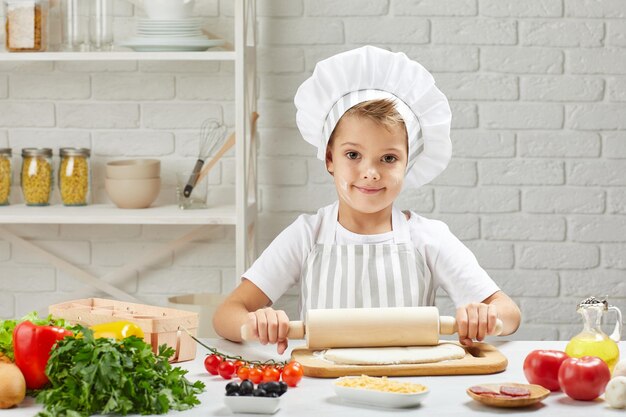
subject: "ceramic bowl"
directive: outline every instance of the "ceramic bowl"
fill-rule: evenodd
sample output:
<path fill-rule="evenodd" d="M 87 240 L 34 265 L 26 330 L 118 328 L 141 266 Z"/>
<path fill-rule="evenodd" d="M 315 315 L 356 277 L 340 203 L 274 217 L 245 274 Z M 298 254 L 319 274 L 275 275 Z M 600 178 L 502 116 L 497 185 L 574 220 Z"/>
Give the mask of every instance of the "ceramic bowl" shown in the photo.
<path fill-rule="evenodd" d="M 128 160 L 123 160 L 111 161 L 106 163 L 106 178 L 113 179 L 125 179 L 129 180 L 134 179 L 155 179 L 160 177 L 160 160 L 156 159 L 130 159 Z"/>
<path fill-rule="evenodd" d="M 225 404 L 233 413 L 274 414 L 279 409 L 281 397 L 272 398 L 264 397 L 240 396 L 242 397 L 227 396 L 223 398 Z"/>
<path fill-rule="evenodd" d="M 143 0 L 143 6 L 149 18 L 156 20 L 164 19 L 168 20 L 189 18 L 192 14 L 195 3 L 195 0 Z"/>
<path fill-rule="evenodd" d="M 133 209 L 147 208 L 152 204 L 159 195 L 161 182 L 161 178 L 135 179 L 117 179 L 105 178 L 105 188 L 109 197 L 118 208 Z"/>
<path fill-rule="evenodd" d="M 336 380 L 333 385 L 336 394 L 344 401 L 351 403 L 357 403 L 379 407 L 392 408 L 408 408 L 418 406 L 429 393 L 428 388 L 424 391 L 416 393 L 401 393 L 381 391 L 356 387 L 347 387 L 336 384 L 341 380 L 355 377 L 344 377 Z"/>

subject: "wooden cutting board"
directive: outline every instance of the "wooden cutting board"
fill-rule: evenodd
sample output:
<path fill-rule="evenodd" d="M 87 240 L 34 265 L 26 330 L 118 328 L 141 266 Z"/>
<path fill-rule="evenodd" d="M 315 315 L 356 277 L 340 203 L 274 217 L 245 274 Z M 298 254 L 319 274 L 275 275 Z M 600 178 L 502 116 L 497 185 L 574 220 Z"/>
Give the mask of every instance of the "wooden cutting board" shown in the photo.
<path fill-rule="evenodd" d="M 309 350 L 304 347 L 295 348 L 292 353 L 292 359 L 303 364 L 305 376 L 324 378 L 333 378 L 345 376 L 359 376 L 363 374 L 370 376 L 416 376 L 449 375 L 491 374 L 500 372 L 506 369 L 508 362 L 507 358 L 492 345 L 485 343 L 476 343 L 472 348 L 465 347 L 466 353 L 465 358 L 434 363 L 415 364 L 379 365 L 351 365 L 335 364 L 320 358 L 314 355 L 315 350 Z"/>

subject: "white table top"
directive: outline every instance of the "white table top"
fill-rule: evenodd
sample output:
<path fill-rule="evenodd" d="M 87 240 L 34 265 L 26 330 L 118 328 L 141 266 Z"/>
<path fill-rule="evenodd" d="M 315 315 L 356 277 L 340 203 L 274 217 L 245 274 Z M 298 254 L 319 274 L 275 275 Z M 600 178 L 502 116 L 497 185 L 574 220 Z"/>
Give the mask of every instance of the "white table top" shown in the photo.
<path fill-rule="evenodd" d="M 368 417 L 387 414 L 402 415 L 414 415 L 418 413 L 425 416 L 483 416 L 493 414 L 524 414 L 531 413 L 538 416 L 551 416 L 583 417 L 598 416 L 625 415 L 623 410 L 610 409 L 602 398 L 590 402 L 574 401 L 561 392 L 553 393 L 541 403 L 526 408 L 508 409 L 487 407 L 471 399 L 464 391 L 470 386 L 485 383 L 497 383 L 510 382 L 527 383 L 523 373 L 522 366 L 525 357 L 533 349 L 553 349 L 564 350 L 566 341 L 497 342 L 491 341 L 509 360 L 507 370 L 499 374 L 466 376 L 411 377 L 399 378 L 404 381 L 416 382 L 428 386 L 431 391 L 419 407 L 406 409 L 386 409 L 345 403 L 336 396 L 332 387 L 332 379 L 317 379 L 305 377 L 296 388 L 291 388 L 282 398 L 280 408 L 275 416 L 319 417 L 324 416 Z M 190 370 L 187 376 L 190 380 L 202 380 L 206 385 L 206 390 L 200 397 L 202 404 L 190 410 L 175 414 L 182 416 L 228 416 L 233 415 L 223 402 L 225 385 L 227 381 L 218 376 L 209 375 L 204 369 L 203 364 L 206 350 L 199 345 L 197 357 L 194 361 L 179 364 L 182 368 Z M 227 354 L 240 354 L 249 360 L 274 358 L 285 360 L 288 356 L 280 357 L 275 354 L 275 346 L 241 345 L 221 340 L 205 340 L 209 346 L 215 347 Z M 2 417 L 18 417 L 33 416 L 42 408 L 31 398 L 27 398 L 18 408 L 1 411 Z M 626 342 L 621 342 L 620 349 L 624 353 Z"/>

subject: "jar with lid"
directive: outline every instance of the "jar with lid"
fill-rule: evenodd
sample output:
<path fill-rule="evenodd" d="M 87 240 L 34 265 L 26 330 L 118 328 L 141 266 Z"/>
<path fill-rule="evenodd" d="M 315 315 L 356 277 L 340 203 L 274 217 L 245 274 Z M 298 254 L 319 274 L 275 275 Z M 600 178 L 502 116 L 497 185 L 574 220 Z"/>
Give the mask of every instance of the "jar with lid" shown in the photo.
<path fill-rule="evenodd" d="M 0 206 L 9 204 L 10 191 L 11 187 L 11 176 L 12 172 L 11 167 L 11 160 L 12 152 L 10 148 L 0 148 Z"/>
<path fill-rule="evenodd" d="M 5 39 L 6 45 L 6 49 L 11 52 L 22 52 L 45 51 L 47 44 L 47 36 L 48 0 L 4 0 L 6 21 L 5 26 L 6 34 Z"/>
<path fill-rule="evenodd" d="M 50 204 L 50 199 L 52 190 L 53 182 L 52 149 L 48 148 L 24 148 L 22 151 L 22 156 L 21 183 L 24 201 L 27 206 L 46 206 Z"/>
<path fill-rule="evenodd" d="M 59 189 L 62 201 L 65 206 L 84 206 L 88 204 L 90 191 L 90 163 L 89 165 L 90 150 L 85 148 L 60 148 L 60 158 L 61 158 L 58 176 Z"/>

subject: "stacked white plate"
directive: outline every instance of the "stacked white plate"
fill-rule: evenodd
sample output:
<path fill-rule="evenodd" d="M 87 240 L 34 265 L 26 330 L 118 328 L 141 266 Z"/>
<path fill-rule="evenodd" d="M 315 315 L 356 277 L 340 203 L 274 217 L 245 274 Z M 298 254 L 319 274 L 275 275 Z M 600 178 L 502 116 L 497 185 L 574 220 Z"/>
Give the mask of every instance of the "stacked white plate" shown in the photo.
<path fill-rule="evenodd" d="M 140 18 L 137 22 L 137 36 L 120 43 L 121 46 L 128 47 L 137 51 L 203 51 L 211 47 L 219 46 L 224 44 L 224 40 L 220 39 L 209 39 L 202 33 L 201 26 L 202 22 L 201 18 L 161 19 Z"/>

